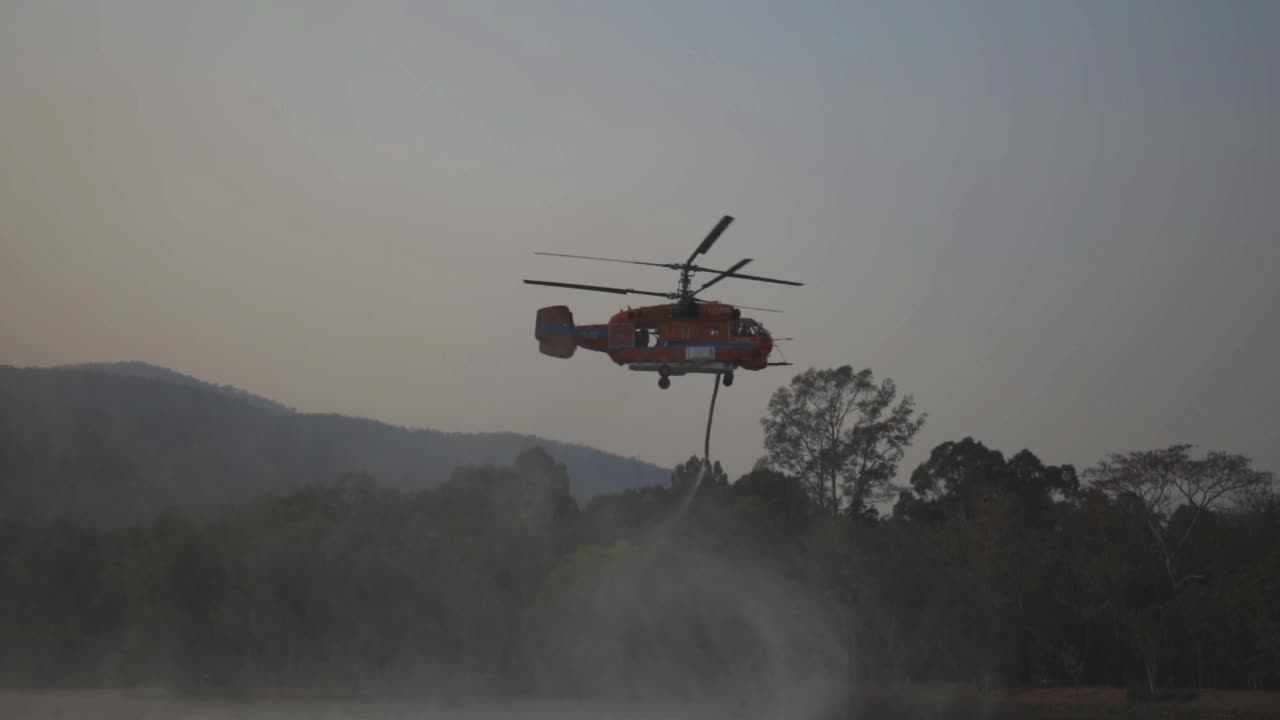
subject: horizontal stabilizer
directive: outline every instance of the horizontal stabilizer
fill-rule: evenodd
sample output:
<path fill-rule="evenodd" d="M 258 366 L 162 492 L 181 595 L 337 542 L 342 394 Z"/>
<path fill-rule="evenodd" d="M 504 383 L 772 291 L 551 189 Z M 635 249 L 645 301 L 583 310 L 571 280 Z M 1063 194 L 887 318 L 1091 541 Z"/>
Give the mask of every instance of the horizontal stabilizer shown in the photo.
<path fill-rule="evenodd" d="M 563 305 L 540 308 L 536 317 L 535 336 L 539 343 L 539 351 L 546 355 L 559 358 L 569 358 L 573 356 L 577 346 L 576 333 L 572 314 L 568 307 Z"/>

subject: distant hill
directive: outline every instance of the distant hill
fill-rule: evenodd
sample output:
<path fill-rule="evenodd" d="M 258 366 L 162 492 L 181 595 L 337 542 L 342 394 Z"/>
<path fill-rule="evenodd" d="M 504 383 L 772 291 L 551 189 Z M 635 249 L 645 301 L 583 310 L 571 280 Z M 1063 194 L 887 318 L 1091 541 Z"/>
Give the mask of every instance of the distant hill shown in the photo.
<path fill-rule="evenodd" d="M 248 392 L 229 385 L 217 385 L 162 367 L 139 361 L 128 361 L 111 363 L 90 363 L 59 366 L 51 369 L 62 370 L 83 371 L 156 380 L 210 390 L 243 400 L 250 404 L 265 410 L 280 413 L 294 413 L 295 409 L 272 400 Z"/>
<path fill-rule="evenodd" d="M 404 489 L 430 488 L 444 481 L 459 465 L 510 464 L 521 451 L 539 444 L 570 469 L 572 494 L 582 502 L 596 495 L 669 482 L 670 469 L 586 447 L 510 433 L 461 434 L 400 427 L 367 419 L 328 414 L 299 413 L 271 400 L 141 363 L 48 368 L 0 367 L 0 502 L 26 513 L 111 525 L 137 520 L 173 504 L 202 512 L 308 482 L 327 481 L 347 472 L 367 472 L 385 484 Z"/>

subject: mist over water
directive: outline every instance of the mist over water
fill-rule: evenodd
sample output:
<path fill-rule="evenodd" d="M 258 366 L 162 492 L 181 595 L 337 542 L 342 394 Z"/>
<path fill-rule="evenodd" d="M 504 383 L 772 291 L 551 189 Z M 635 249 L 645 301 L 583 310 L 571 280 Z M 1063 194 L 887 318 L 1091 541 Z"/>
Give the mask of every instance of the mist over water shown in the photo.
<path fill-rule="evenodd" d="M 0 718 L 174 718 L 180 720 L 227 718 L 351 718 L 361 720 L 404 718 L 498 720 L 505 718 L 845 718 L 854 669 L 838 604 L 827 602 L 814 588 L 762 559 L 699 539 L 699 493 L 718 482 L 708 462 L 673 497 L 647 530 L 631 540 L 585 547 L 551 573 L 526 616 L 513 631 L 516 674 L 501 692 L 471 684 L 467 668 L 438 665 L 420 675 L 366 685 L 361 699 L 275 699 L 270 692 L 241 695 L 216 690 L 189 695 L 176 688 L 0 693 Z M 313 697 L 329 694 L 323 686 L 305 692 Z"/>
<path fill-rule="evenodd" d="M 449 707 L 407 702 L 275 702 L 237 703 L 222 701 L 197 701 L 143 696 L 114 692 L 88 692 L 27 695 L 20 697 L 0 697 L 0 713 L 14 720 L 43 720 L 53 718 L 94 718 L 102 720 L 517 720 L 646 720 L 675 719 L 706 720 L 805 717 L 801 714 L 763 712 L 751 709 L 736 711 L 714 703 L 652 701 L 627 703 L 592 701 L 544 701 L 478 702 Z"/>
<path fill-rule="evenodd" d="M 835 629 L 844 626 L 836 610 L 813 590 L 764 563 L 683 543 L 679 532 L 690 519 L 689 509 L 712 469 L 707 462 L 662 522 L 656 523 L 643 544 L 623 543 L 599 550 L 599 571 L 581 574 L 574 588 L 559 596 L 562 606 L 541 608 L 539 627 L 556 628 L 554 637 L 541 637 L 534 645 L 548 654 L 534 666 L 533 687 L 543 696 L 627 698 L 616 710 L 635 714 L 618 717 L 828 717 L 847 703 L 854 666 Z M 615 706 L 607 702 L 592 707 L 593 714 Z M 699 628 L 697 635 L 680 635 L 680 628 Z"/>
<path fill-rule="evenodd" d="M 833 621 L 816 598 L 808 597 L 781 577 L 699 555 L 660 569 L 646 557 L 604 574 L 580 597 L 591 598 L 579 609 L 583 622 L 569 629 L 552 647 L 557 656 L 540 666 L 539 686 L 550 689 L 628 698 L 633 704 L 674 703 L 723 712 L 728 716 L 777 717 L 819 717 L 842 704 L 849 661 L 829 630 Z M 673 638 L 662 632 L 660 615 L 682 601 L 707 631 L 702 637 Z M 638 660 L 625 655 L 629 627 L 654 627 L 655 641 L 676 644 Z M 664 664 L 663 657 L 687 655 L 713 658 L 722 670 L 703 673 L 698 664 Z"/>

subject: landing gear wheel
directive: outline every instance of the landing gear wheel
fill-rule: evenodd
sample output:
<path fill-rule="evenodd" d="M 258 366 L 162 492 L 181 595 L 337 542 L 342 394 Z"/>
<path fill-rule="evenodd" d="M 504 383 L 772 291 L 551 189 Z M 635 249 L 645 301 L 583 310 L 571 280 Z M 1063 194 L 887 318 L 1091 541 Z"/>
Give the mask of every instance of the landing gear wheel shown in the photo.
<path fill-rule="evenodd" d="M 722 377 L 722 384 L 727 387 L 733 385 L 734 376 L 732 372 L 728 372 L 730 373 L 725 373 Z"/>
<path fill-rule="evenodd" d="M 671 371 L 670 367 L 666 365 L 663 365 L 658 368 L 659 380 L 659 387 L 665 389 L 670 386 L 670 382 L 669 378 Z"/>

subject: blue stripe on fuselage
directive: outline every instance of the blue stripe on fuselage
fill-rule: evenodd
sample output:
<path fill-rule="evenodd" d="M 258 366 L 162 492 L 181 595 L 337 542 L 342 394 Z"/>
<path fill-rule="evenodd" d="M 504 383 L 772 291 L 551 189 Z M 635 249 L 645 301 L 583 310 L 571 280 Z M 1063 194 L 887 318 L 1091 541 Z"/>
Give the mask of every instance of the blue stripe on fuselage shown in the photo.
<path fill-rule="evenodd" d="M 720 343 L 678 343 L 674 342 L 660 345 L 657 347 L 682 348 L 714 348 L 734 350 L 749 350 L 757 346 L 750 343 L 736 343 L 732 342 Z"/>
<path fill-rule="evenodd" d="M 609 349 L 679 349 L 691 347 L 696 348 L 713 348 L 731 350 L 750 350 L 756 348 L 757 344 L 742 342 L 708 343 L 697 343 L 669 342 L 647 347 L 640 347 L 633 344 L 609 345 Z M 588 329 L 567 327 L 554 325 L 536 325 L 536 334 L 545 335 L 560 333 L 570 333 L 582 338 L 607 338 L 609 334 L 609 328 L 592 328 Z"/>
<path fill-rule="evenodd" d="M 548 325 L 537 325 L 535 329 L 536 334 L 542 335 L 560 333 L 568 333 L 583 337 L 591 338 L 608 337 L 608 328 L 582 329 Z"/>
<path fill-rule="evenodd" d="M 732 350 L 751 350 L 757 346 L 749 343 L 694 344 L 672 343 L 667 343 L 648 347 L 642 347 L 630 344 L 616 345 L 610 345 L 608 349 L 628 349 L 651 350 L 697 348 L 708 348 Z"/>

